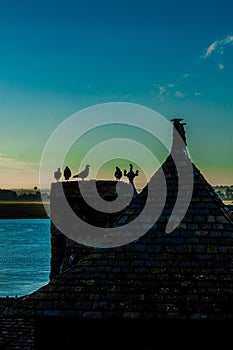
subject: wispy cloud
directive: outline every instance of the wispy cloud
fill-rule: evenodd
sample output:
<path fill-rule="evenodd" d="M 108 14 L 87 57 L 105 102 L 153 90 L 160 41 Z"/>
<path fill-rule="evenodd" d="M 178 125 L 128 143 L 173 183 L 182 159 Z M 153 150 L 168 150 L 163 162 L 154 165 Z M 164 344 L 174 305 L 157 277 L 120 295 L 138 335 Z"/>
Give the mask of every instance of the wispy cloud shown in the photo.
<path fill-rule="evenodd" d="M 34 171 L 38 166 L 38 164 L 36 163 L 20 161 L 13 159 L 2 153 L 0 153 L 0 167 L 1 171 L 7 170 L 11 170 L 13 172 L 24 171 L 31 172 L 29 171 Z"/>
<path fill-rule="evenodd" d="M 154 86 L 155 87 L 157 91 L 156 90 L 157 96 L 161 99 L 159 100 L 164 101 L 165 97 L 170 96 L 171 94 L 172 89 L 174 89 L 176 85 L 174 83 L 170 83 L 163 85 L 155 83 Z"/>
<path fill-rule="evenodd" d="M 159 90 L 159 94 L 160 96 L 165 94 L 166 93 L 166 89 L 165 86 L 158 86 Z"/>
<path fill-rule="evenodd" d="M 155 84 L 154 85 L 155 89 L 156 87 L 157 92 L 156 94 L 162 102 L 164 102 L 166 97 L 170 96 L 174 96 L 178 98 L 184 98 L 185 96 L 185 94 L 181 91 L 177 89 L 178 87 L 178 85 L 174 83 L 169 83 L 165 85 Z"/>
<path fill-rule="evenodd" d="M 165 95 L 166 95 L 170 94 L 168 93 L 166 87 L 163 85 L 155 83 L 154 85 L 155 91 L 154 91 L 157 97 L 158 96 L 160 100 L 161 101 L 162 101 L 163 103 Z"/>
<path fill-rule="evenodd" d="M 215 52 L 219 44 L 218 41 L 216 41 L 212 43 L 206 50 L 203 56 L 203 58 L 207 58 L 209 56 L 214 52 Z"/>
<path fill-rule="evenodd" d="M 233 35 L 228 35 L 228 36 L 221 40 L 217 40 L 212 43 L 205 51 L 201 58 L 205 58 L 204 59 L 210 56 L 214 53 L 219 54 L 223 54 L 224 50 L 224 48 L 226 45 L 233 44 Z"/>
<path fill-rule="evenodd" d="M 0 187 L 12 188 L 21 187 L 25 187 L 38 185 L 38 175 L 39 165 L 38 163 L 30 162 L 23 161 L 12 158 L 5 154 L 0 153 Z"/>
<path fill-rule="evenodd" d="M 225 69 L 223 54 L 227 46 L 233 46 L 233 35 L 227 35 L 222 39 L 213 41 L 203 52 L 203 54 L 198 56 L 195 60 L 190 70 L 188 69 L 183 72 L 178 80 L 174 82 L 171 81 L 166 83 L 158 84 L 160 83 L 155 83 L 153 87 L 153 94 L 163 102 L 169 98 L 175 97 L 179 99 L 190 97 L 194 98 L 194 96 L 199 97 L 204 95 L 198 90 L 198 85 L 196 88 L 190 84 L 200 75 L 198 71 L 200 67 L 199 63 L 201 62 L 204 63 L 204 60 L 213 55 L 217 56 L 217 63 L 215 63 L 215 67 L 220 71 L 226 70 Z"/>
<path fill-rule="evenodd" d="M 183 98 L 184 96 L 184 95 L 181 91 L 177 90 L 177 92 L 176 90 L 174 94 L 176 97 Z"/>

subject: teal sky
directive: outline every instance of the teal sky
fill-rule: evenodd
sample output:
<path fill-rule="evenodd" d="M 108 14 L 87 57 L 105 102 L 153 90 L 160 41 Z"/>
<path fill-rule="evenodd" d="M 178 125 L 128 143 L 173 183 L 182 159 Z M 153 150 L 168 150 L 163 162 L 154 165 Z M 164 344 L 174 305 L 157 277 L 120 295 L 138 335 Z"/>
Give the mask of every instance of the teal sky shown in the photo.
<path fill-rule="evenodd" d="M 0 119 L 1 123 L 0 136 L 0 188 L 31 187 L 38 186 L 38 172 L 40 160 L 46 141 L 55 128 L 69 116 L 82 109 L 96 104 L 110 102 L 127 102 L 139 104 L 152 108 L 169 120 L 177 116 L 182 117 L 187 124 L 186 130 L 189 152 L 193 161 L 211 184 L 233 184 L 233 159 L 232 154 L 233 132 L 233 3 L 229 0 L 184 1 L 180 0 L 169 1 L 137 0 L 108 0 L 25 1 L 9 0 L 0 2 Z M 91 142 L 100 140 L 100 134 L 91 136 Z M 90 142 L 82 143 L 82 154 Z M 149 147 L 150 140 L 145 137 L 145 145 Z M 70 159 L 71 167 L 75 166 Z"/>

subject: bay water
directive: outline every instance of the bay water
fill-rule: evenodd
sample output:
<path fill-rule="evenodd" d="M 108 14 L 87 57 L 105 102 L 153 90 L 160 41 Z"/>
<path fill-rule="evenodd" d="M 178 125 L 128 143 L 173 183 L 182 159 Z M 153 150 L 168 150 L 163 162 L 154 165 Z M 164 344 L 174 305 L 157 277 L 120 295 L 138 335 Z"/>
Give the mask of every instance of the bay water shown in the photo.
<path fill-rule="evenodd" d="M 10 296 L 8 297 L 23 296 L 29 294 L 38 289 L 49 282 L 51 249 L 50 240 L 50 219 L 0 219 L 0 297 Z"/>

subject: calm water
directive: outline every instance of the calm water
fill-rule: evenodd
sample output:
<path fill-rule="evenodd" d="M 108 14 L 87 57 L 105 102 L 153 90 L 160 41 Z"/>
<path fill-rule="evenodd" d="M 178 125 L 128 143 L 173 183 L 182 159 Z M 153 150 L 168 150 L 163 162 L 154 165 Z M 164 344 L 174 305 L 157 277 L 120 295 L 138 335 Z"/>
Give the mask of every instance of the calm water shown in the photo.
<path fill-rule="evenodd" d="M 23 296 L 36 290 L 49 282 L 50 262 L 50 219 L 5 219 L 0 221 L 0 297 L 19 295 L 17 296 Z"/>

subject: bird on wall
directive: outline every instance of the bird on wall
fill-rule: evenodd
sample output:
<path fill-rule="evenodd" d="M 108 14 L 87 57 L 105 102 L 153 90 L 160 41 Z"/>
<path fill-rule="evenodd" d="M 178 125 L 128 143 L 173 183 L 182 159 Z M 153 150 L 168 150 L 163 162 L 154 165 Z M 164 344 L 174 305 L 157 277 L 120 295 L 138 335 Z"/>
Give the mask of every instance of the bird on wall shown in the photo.
<path fill-rule="evenodd" d="M 66 181 L 68 181 L 71 176 L 71 171 L 67 165 L 64 170 L 64 173 L 63 174 Z"/>
<path fill-rule="evenodd" d="M 86 165 L 85 169 L 79 173 L 73 176 L 73 178 L 81 178 L 83 180 L 88 177 L 89 173 L 89 169 L 90 165 Z"/>
<path fill-rule="evenodd" d="M 122 176 L 122 172 L 120 168 L 116 166 L 116 169 L 114 174 L 116 179 L 116 180 L 120 180 Z"/>
<path fill-rule="evenodd" d="M 59 181 L 62 175 L 62 173 L 59 167 L 55 172 L 54 170 L 54 178 L 57 180 L 55 181 Z"/>

